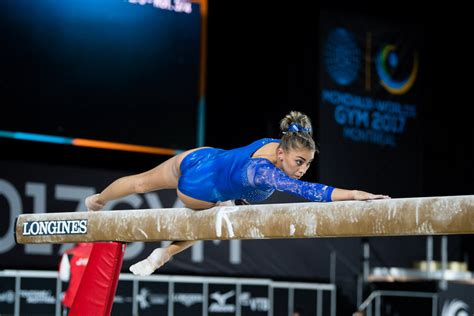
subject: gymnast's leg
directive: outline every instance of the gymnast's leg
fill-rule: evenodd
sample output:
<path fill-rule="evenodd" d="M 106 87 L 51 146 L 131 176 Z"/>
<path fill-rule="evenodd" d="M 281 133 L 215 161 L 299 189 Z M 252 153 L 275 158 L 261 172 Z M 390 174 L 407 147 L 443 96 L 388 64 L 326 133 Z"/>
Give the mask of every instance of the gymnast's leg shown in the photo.
<path fill-rule="evenodd" d="M 133 274 L 141 276 L 146 276 L 151 274 L 170 260 L 175 255 L 194 245 L 198 241 L 174 241 L 169 246 L 162 248 L 157 248 L 145 259 L 131 266 L 130 270 Z M 215 206 L 215 203 L 206 202 L 189 197 L 177 190 L 178 198 L 184 203 L 186 207 L 194 209 L 197 211 Z"/>
<path fill-rule="evenodd" d="M 89 211 L 97 211 L 103 208 L 107 202 L 116 199 L 135 193 L 143 193 L 163 189 L 177 188 L 180 175 L 180 165 L 182 161 L 187 155 L 201 148 L 197 148 L 185 152 L 171 158 L 154 168 L 148 171 L 139 174 L 123 177 L 118 179 L 105 188 L 101 193 L 90 196 L 85 201 L 86 206 Z M 148 275 L 166 263 L 174 255 L 188 248 L 193 245 L 196 241 L 176 241 L 165 248 L 156 248 L 149 257 L 131 266 L 130 269 L 135 275 Z M 178 189 L 178 196 L 182 201 L 186 207 L 198 210 L 212 207 L 216 204 L 194 199 L 183 194 Z"/>
<path fill-rule="evenodd" d="M 134 176 L 121 178 L 113 183 L 100 194 L 100 198 L 105 202 L 111 199 L 118 198 L 128 194 L 132 189 L 134 193 L 143 193 L 154 190 L 170 188 L 177 188 L 180 175 L 180 165 L 185 156 L 195 150 L 191 150 L 176 156 L 168 160 L 150 171 Z M 130 271 L 137 275 L 144 276 L 152 274 L 154 271 L 166 263 L 176 254 L 192 246 L 197 241 L 175 241 L 166 248 L 157 248 L 146 258 L 130 267 Z M 190 197 L 177 190 L 177 195 L 186 207 L 196 210 L 206 209 L 215 206 L 215 203 L 198 200 Z M 105 203 L 100 204 L 96 207 L 102 208 Z M 88 209 L 91 204 L 89 202 Z"/>
<path fill-rule="evenodd" d="M 139 174 L 127 176 L 117 179 L 108 186 L 100 193 L 87 197 L 85 201 L 86 206 L 89 211 L 97 211 L 102 209 L 107 202 L 135 193 L 145 193 L 156 190 L 177 188 L 180 175 L 180 171 L 179 167 L 183 159 L 190 153 L 200 148 L 196 148 L 177 155 L 167 160 L 156 167 L 148 171 Z"/>

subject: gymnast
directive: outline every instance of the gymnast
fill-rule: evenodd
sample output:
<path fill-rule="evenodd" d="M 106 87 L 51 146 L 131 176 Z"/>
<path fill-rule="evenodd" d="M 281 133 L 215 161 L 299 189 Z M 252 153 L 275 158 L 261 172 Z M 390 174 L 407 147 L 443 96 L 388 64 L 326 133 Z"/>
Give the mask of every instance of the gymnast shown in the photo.
<path fill-rule="evenodd" d="M 352 200 L 386 199 L 391 197 L 384 195 L 370 193 L 358 190 L 348 190 L 300 180 L 310 166 L 315 154 L 319 152 L 312 136 L 312 128 L 310 118 L 301 112 L 292 111 L 280 121 L 281 139 L 263 138 L 243 147 L 227 150 L 209 147 L 195 148 L 174 156 L 151 170 L 139 174 L 127 176 L 117 179 L 100 193 L 87 197 L 85 203 L 89 211 L 100 211 L 107 202 L 135 193 L 143 193 L 163 189 L 177 189 L 177 195 L 186 207 L 196 210 L 201 210 L 220 205 L 232 205 L 265 200 L 276 190 L 296 195 L 310 201 L 321 202 Z M 149 275 L 170 260 L 172 256 L 192 246 L 196 241 L 175 241 L 167 247 L 155 249 L 147 258 L 131 266 L 129 271 L 142 276 Z"/>

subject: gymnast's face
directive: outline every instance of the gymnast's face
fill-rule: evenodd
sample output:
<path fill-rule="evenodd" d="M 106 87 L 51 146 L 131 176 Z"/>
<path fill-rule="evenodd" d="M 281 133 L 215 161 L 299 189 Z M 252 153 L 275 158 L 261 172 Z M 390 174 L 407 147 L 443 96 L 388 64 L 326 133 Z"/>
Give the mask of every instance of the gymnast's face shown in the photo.
<path fill-rule="evenodd" d="M 305 174 L 314 158 L 315 151 L 303 148 L 298 148 L 289 150 L 285 150 L 279 147 L 277 151 L 278 161 L 278 167 L 286 174 L 292 178 L 299 179 Z"/>

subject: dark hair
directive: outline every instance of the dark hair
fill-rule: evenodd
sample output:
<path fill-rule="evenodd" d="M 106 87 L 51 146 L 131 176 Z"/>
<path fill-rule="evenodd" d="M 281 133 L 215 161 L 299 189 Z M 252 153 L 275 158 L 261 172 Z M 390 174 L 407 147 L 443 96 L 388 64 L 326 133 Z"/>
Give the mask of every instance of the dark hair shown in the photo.
<path fill-rule="evenodd" d="M 282 134 L 283 134 L 281 138 L 280 147 L 285 150 L 300 149 L 306 149 L 313 150 L 317 153 L 319 153 L 318 149 L 315 142 L 312 137 L 313 134 L 311 121 L 308 116 L 300 112 L 296 111 L 292 111 L 284 117 L 280 122 L 280 130 Z"/>

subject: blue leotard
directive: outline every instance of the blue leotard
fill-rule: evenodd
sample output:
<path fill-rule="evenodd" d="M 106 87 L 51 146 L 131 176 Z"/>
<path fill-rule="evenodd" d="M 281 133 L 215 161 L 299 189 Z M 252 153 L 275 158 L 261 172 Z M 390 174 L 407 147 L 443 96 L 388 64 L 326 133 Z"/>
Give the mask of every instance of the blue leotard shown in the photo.
<path fill-rule="evenodd" d="M 276 190 L 285 192 L 299 196 L 311 201 L 322 202 L 330 202 L 333 187 L 320 184 L 307 182 L 291 178 L 265 158 L 252 158 L 253 153 L 266 144 L 280 141 L 276 139 L 266 138 L 254 142 L 247 146 L 229 150 L 214 148 L 205 148 L 192 152 L 183 159 L 180 166 L 181 175 L 177 188 L 183 193 L 193 198 L 210 202 L 214 202 L 241 199 L 255 202 L 266 199 Z"/>

